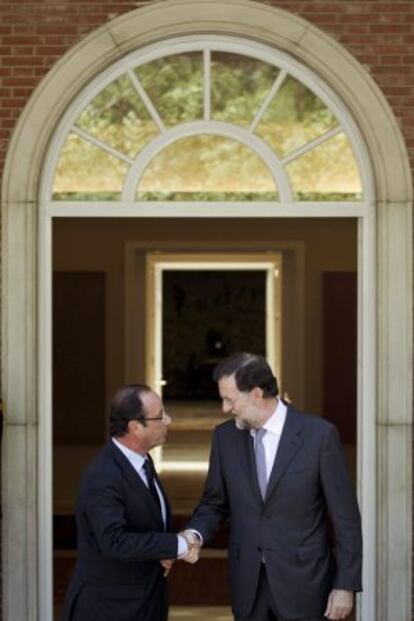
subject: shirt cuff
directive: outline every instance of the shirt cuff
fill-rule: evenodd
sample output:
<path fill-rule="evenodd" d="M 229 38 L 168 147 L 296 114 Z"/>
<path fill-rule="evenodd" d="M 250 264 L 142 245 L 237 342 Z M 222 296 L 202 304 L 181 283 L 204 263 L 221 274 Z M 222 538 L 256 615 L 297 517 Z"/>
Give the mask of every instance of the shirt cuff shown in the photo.
<path fill-rule="evenodd" d="M 178 546 L 177 557 L 179 557 L 188 552 L 188 545 L 186 540 L 184 537 L 177 535 L 178 542 Z"/>

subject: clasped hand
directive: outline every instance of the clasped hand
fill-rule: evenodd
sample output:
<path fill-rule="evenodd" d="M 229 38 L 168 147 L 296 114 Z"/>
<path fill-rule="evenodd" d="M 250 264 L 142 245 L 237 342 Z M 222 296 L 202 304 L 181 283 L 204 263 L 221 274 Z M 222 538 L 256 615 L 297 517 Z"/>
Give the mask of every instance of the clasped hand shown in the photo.
<path fill-rule="evenodd" d="M 189 530 L 185 530 L 178 533 L 178 535 L 186 540 L 188 548 L 187 552 L 179 556 L 179 560 L 183 560 L 189 563 L 193 564 L 197 562 L 199 558 L 201 546 L 201 542 L 195 533 Z M 176 559 L 164 559 L 159 562 L 164 569 L 164 577 L 167 577 Z"/>
<path fill-rule="evenodd" d="M 188 551 L 184 554 L 179 557 L 180 559 L 193 564 L 197 562 L 200 556 L 201 544 L 199 537 L 191 530 L 185 530 L 177 534 L 186 540 L 188 547 Z"/>

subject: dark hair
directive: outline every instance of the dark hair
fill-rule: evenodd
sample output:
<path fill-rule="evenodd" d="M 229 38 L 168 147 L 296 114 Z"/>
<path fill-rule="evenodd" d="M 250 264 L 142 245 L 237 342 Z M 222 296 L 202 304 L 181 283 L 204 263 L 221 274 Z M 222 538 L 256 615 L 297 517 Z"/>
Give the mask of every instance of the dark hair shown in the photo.
<path fill-rule="evenodd" d="M 262 388 L 264 398 L 273 398 L 279 395 L 277 380 L 265 358 L 262 356 L 244 352 L 237 352 L 220 362 L 213 371 L 213 380 L 218 381 L 224 377 L 234 375 L 237 388 L 242 392 L 249 392 L 256 387 Z"/>
<path fill-rule="evenodd" d="M 146 425 L 145 420 L 145 415 L 141 395 L 151 391 L 150 387 L 142 384 L 130 384 L 119 389 L 115 394 L 111 402 L 110 409 L 110 436 L 124 436 L 128 429 L 128 423 L 132 420 L 138 420 L 144 426 Z"/>

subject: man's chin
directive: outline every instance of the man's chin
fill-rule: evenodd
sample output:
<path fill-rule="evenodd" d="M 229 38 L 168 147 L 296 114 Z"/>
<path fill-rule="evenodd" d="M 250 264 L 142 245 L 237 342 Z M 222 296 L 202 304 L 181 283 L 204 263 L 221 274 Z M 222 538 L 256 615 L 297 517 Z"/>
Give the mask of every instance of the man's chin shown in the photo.
<path fill-rule="evenodd" d="M 241 430 L 250 430 L 251 428 L 250 424 L 246 421 L 245 420 L 241 420 L 236 417 L 234 420 L 235 420 L 236 427 Z"/>

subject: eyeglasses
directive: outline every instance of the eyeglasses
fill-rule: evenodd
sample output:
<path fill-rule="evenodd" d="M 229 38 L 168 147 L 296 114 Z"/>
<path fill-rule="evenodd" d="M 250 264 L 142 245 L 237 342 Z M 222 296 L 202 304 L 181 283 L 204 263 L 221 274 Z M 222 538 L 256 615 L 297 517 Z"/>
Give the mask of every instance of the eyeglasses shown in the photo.
<path fill-rule="evenodd" d="M 147 417 L 143 420 L 148 421 L 159 420 L 166 421 L 169 415 L 165 412 L 164 408 L 162 408 L 157 416 L 153 417 Z"/>

